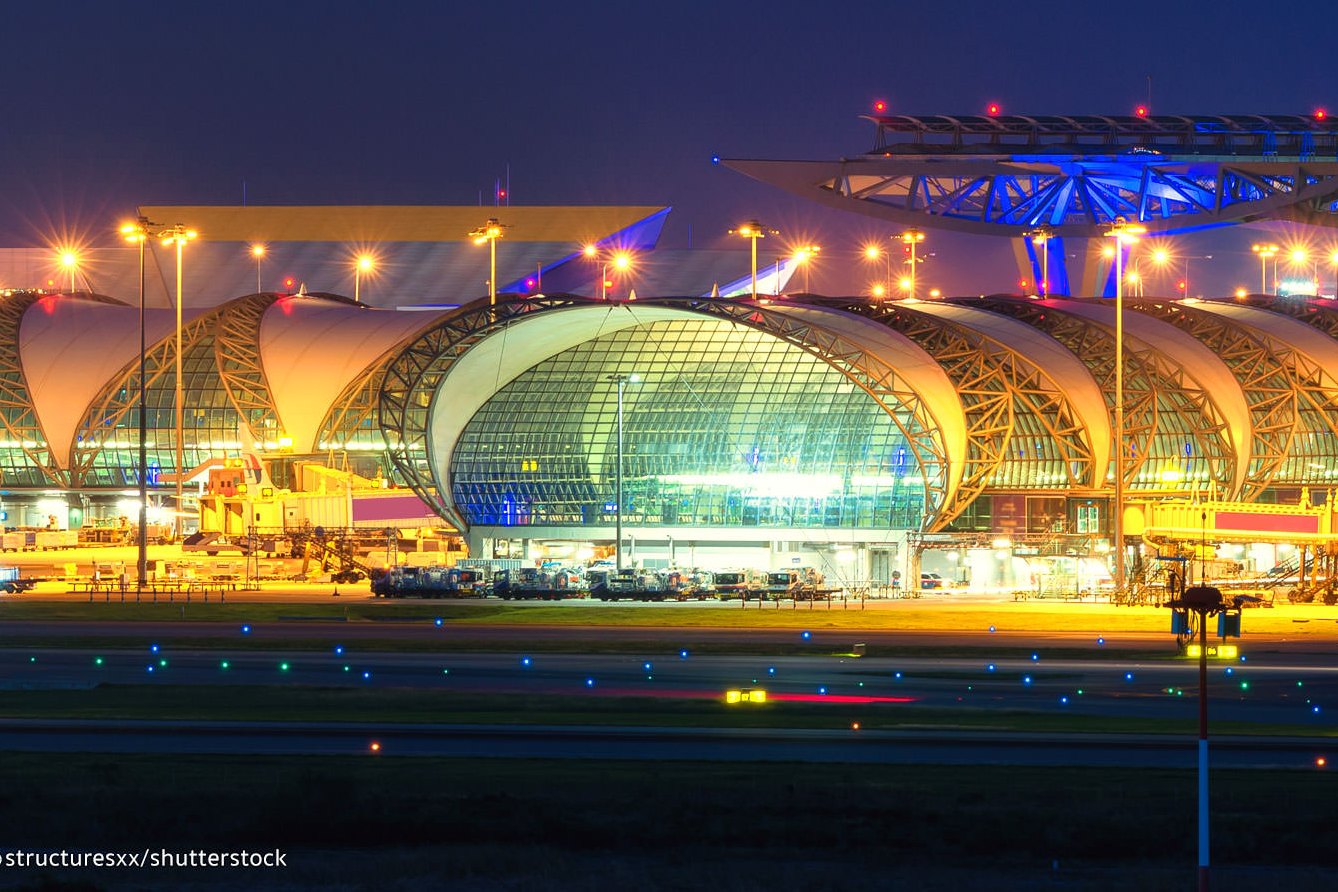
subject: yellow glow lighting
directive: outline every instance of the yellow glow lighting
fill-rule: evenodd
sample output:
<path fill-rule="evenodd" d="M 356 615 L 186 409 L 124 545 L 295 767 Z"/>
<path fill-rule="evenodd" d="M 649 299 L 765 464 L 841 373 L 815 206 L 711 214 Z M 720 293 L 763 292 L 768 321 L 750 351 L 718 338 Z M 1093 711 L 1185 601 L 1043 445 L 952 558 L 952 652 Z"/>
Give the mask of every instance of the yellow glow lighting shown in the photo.
<path fill-rule="evenodd" d="M 1164 264 L 1168 262 L 1170 258 L 1169 252 L 1163 248 L 1157 248 L 1152 253 L 1152 260 L 1158 264 Z"/>
<path fill-rule="evenodd" d="M 1236 659 L 1239 654 L 1237 645 L 1231 644 L 1209 644 L 1207 654 L 1208 658 L 1229 659 Z M 1186 658 L 1200 658 L 1201 648 L 1199 644 L 1189 644 L 1186 648 Z"/>
<path fill-rule="evenodd" d="M 582 253 L 587 257 L 594 257 L 597 253 L 597 249 L 595 245 L 585 245 L 582 250 Z"/>
<path fill-rule="evenodd" d="M 627 270 L 631 265 L 631 259 L 629 255 L 625 253 L 620 253 L 613 258 L 613 266 L 619 270 Z"/>
<path fill-rule="evenodd" d="M 250 252 L 253 257 L 260 258 L 264 257 L 267 251 L 266 246 L 258 244 L 251 246 Z"/>
<path fill-rule="evenodd" d="M 882 255 L 879 247 L 875 245 L 869 245 L 864 248 L 864 254 L 867 259 L 875 259 Z"/>
<path fill-rule="evenodd" d="M 357 257 L 357 265 L 360 271 L 369 271 L 373 269 L 375 265 L 374 258 L 369 255 L 363 255 Z"/>

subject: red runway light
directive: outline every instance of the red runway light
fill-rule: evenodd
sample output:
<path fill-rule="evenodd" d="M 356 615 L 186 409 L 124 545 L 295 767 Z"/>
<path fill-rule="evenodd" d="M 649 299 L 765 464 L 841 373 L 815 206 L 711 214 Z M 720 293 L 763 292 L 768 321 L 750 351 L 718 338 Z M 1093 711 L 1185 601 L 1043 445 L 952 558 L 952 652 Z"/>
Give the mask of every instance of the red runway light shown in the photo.
<path fill-rule="evenodd" d="M 1147 117 L 1149 111 L 1146 106 L 1140 105 L 1135 110 L 1135 115 L 1139 117 Z"/>
<path fill-rule="evenodd" d="M 987 115 L 998 115 L 1000 112 L 1000 106 L 996 103 L 990 103 L 987 108 Z"/>
<path fill-rule="evenodd" d="M 381 743 L 373 741 L 370 745 L 369 749 L 373 752 L 379 752 L 381 749 Z"/>
<path fill-rule="evenodd" d="M 1322 108 L 1315 110 L 1314 115 L 1315 119 L 1319 121 L 1325 120 L 1327 116 L 1327 112 Z"/>
<path fill-rule="evenodd" d="M 887 103 L 882 100 L 878 100 L 873 103 L 873 110 L 877 113 L 884 113 L 887 109 Z"/>

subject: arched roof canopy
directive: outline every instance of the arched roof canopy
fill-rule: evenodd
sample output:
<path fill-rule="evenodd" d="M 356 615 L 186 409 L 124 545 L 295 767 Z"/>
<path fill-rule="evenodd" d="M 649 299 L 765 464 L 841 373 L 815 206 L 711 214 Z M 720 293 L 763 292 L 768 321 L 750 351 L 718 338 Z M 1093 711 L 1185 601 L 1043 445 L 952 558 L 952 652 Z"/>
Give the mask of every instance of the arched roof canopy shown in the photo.
<path fill-rule="evenodd" d="M 691 298 L 642 301 L 620 305 L 567 295 L 531 298 L 501 297 L 495 309 L 479 302 L 464 308 L 411 342 L 387 369 L 380 400 L 382 425 L 398 469 L 425 499 L 456 525 L 468 526 L 451 497 L 444 472 L 450 465 L 449 450 L 470 416 L 507 382 L 527 369 L 541 356 L 550 356 L 603 332 L 657 320 L 713 318 L 769 334 L 821 359 L 865 392 L 900 428 L 925 486 L 927 520 L 942 509 L 949 495 L 950 468 L 943 432 L 963 429 L 951 386 L 928 358 L 906 342 L 897 356 L 887 357 L 886 350 L 896 342 L 865 328 L 869 343 L 852 342 L 849 335 L 816 326 L 783 308 L 742 302 Z M 932 381 L 931 392 L 922 394 L 906 377 L 919 375 L 922 386 Z M 472 387 L 446 387 L 446 379 L 469 380 Z M 487 370 L 480 389 L 478 370 Z M 909 370 L 904 373 L 893 364 L 900 361 Z M 457 374 L 456 365 L 474 375 Z M 533 325 L 542 316 L 545 326 Z"/>

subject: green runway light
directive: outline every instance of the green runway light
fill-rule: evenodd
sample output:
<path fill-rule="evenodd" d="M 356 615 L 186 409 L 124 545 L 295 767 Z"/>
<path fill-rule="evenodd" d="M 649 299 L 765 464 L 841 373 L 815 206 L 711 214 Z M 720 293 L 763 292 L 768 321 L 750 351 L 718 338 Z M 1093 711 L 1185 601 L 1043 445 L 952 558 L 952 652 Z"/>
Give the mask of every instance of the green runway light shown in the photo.
<path fill-rule="evenodd" d="M 1249 686 L 1249 682 L 1241 682 L 1240 686 L 1242 690 L 1248 690 Z"/>
<path fill-rule="evenodd" d="M 220 669 L 226 670 L 230 668 L 230 665 L 229 661 L 225 660 L 220 662 Z"/>
<path fill-rule="evenodd" d="M 160 667 L 164 667 L 164 668 L 168 665 L 166 659 L 160 659 L 159 663 Z"/>
<path fill-rule="evenodd" d="M 95 665 L 99 666 L 103 665 L 104 661 L 103 657 L 97 657 L 94 661 Z"/>
<path fill-rule="evenodd" d="M 279 664 L 279 669 L 282 671 L 288 671 L 290 667 L 289 663 L 285 661 Z"/>

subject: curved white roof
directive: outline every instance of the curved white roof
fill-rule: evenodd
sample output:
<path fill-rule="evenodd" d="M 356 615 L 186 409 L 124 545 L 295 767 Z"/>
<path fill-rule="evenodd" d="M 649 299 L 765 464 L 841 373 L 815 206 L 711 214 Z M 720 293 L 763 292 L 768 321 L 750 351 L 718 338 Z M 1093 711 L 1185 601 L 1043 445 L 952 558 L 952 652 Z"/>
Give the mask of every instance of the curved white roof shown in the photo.
<path fill-rule="evenodd" d="M 20 355 L 34 408 L 56 463 L 67 468 L 71 446 L 89 405 L 123 369 L 139 356 L 139 308 L 66 297 L 52 297 L 37 301 L 24 313 L 19 332 Z M 176 315 L 170 310 L 148 309 L 145 314 L 146 343 L 151 348 L 161 340 L 173 336 Z M 205 311 L 189 309 L 182 320 L 188 322 Z"/>
<path fill-rule="evenodd" d="M 380 310 L 310 298 L 280 298 L 266 311 L 260 326 L 259 341 L 264 372 L 283 429 L 292 439 L 297 452 L 314 452 L 320 424 L 343 389 L 399 341 L 433 322 L 437 314 Z"/>
<path fill-rule="evenodd" d="M 1113 441 L 1111 416 L 1100 388 L 1088 369 L 1076 356 L 1051 336 L 1020 321 L 1001 314 L 959 304 L 934 301 L 921 301 L 907 308 L 966 326 L 1016 351 L 1039 368 L 1048 378 L 1051 389 L 1063 393 L 1087 430 L 1092 451 L 1094 479 L 1090 485 L 1101 486 L 1111 456 Z"/>
<path fill-rule="evenodd" d="M 1132 342 L 1174 359 L 1211 399 L 1221 412 L 1228 429 L 1228 436 L 1236 457 L 1233 491 L 1238 491 L 1244 484 L 1250 462 L 1253 439 L 1251 414 L 1244 392 L 1231 370 L 1216 354 L 1200 341 L 1173 325 L 1135 311 L 1124 312 L 1124 335 L 1127 343 Z M 1103 303 L 1049 299 L 1037 303 L 1090 320 L 1114 330 L 1116 320 L 1114 306 Z"/>
<path fill-rule="evenodd" d="M 676 308 L 649 304 L 622 304 L 566 308 L 524 318 L 507 326 L 505 334 L 494 334 L 468 351 L 452 367 L 436 392 L 429 421 L 429 460 L 433 468 L 448 469 L 455 443 L 474 414 L 499 390 L 534 365 L 593 338 L 622 329 L 664 320 L 714 318 Z M 965 450 L 965 418 L 950 381 L 940 367 L 912 341 L 862 317 L 833 310 L 775 304 L 768 308 L 795 316 L 845 336 L 893 367 L 925 400 L 943 434 L 949 457 Z M 948 473 L 957 475 L 948 491 L 950 497 L 961 474 L 960 463 L 948 462 Z"/>
<path fill-rule="evenodd" d="M 1306 323 L 1290 316 L 1280 313 L 1269 312 L 1260 308 L 1221 301 L 1202 301 L 1196 308 L 1221 315 L 1252 328 L 1272 342 L 1274 347 L 1299 350 L 1321 364 L 1326 374 L 1326 386 L 1338 387 L 1338 342 Z"/>

